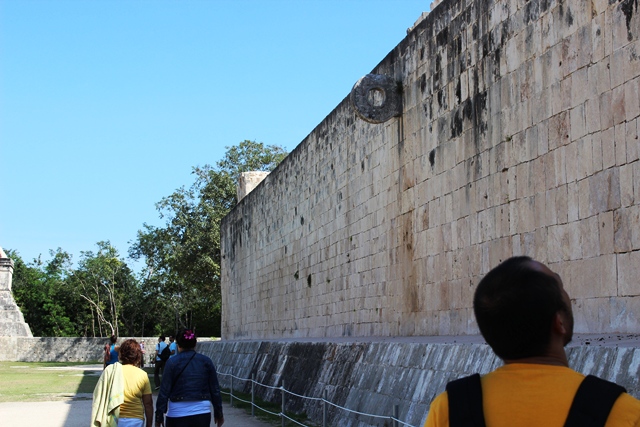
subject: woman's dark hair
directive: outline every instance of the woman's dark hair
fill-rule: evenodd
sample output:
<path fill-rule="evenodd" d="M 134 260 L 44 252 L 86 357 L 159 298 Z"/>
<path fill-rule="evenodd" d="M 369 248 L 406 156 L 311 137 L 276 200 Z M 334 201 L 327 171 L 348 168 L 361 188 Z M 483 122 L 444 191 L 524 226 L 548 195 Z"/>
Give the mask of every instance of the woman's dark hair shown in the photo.
<path fill-rule="evenodd" d="M 127 339 L 120 345 L 119 352 L 119 361 L 124 365 L 131 364 L 129 365 L 139 366 L 142 359 L 142 351 L 140 345 L 136 340 L 132 339 Z"/>
<path fill-rule="evenodd" d="M 186 329 L 182 329 L 177 332 L 176 337 L 176 341 L 179 347 L 186 349 L 194 349 L 197 343 L 197 339 L 194 332 L 190 330 Z"/>
<path fill-rule="evenodd" d="M 489 272 L 479 283 L 474 296 L 474 312 L 481 333 L 498 357 L 510 360 L 542 355 L 547 349 L 550 342 L 552 323 L 557 312 L 569 310 L 563 298 L 559 283 L 555 277 L 535 269 L 529 257 L 521 256 L 508 259 Z"/>
<path fill-rule="evenodd" d="M 111 335 L 110 340 L 111 343 L 114 344 L 116 343 L 117 339 L 118 338 L 114 335 Z"/>

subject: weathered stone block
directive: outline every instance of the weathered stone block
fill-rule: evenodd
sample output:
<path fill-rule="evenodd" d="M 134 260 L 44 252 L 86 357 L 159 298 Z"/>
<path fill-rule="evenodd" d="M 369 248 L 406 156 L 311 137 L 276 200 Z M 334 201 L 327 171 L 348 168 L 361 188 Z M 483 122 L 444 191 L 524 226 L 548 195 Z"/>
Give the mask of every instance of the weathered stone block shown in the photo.
<path fill-rule="evenodd" d="M 638 279 L 640 276 L 640 252 L 637 251 L 631 252 L 617 254 L 618 272 L 618 296 L 636 296 L 640 291 L 640 280 Z"/>
<path fill-rule="evenodd" d="M 638 125 L 640 123 L 640 119 L 635 119 L 626 123 L 626 138 L 627 144 L 626 146 L 627 150 L 626 157 L 628 163 L 634 162 L 640 158 L 640 143 Z"/>
<path fill-rule="evenodd" d="M 601 125 L 603 130 L 611 128 L 613 126 L 614 122 L 613 118 L 612 101 L 613 92 L 611 90 L 601 93 L 599 100 L 600 102 L 601 120 Z"/>
<path fill-rule="evenodd" d="M 636 118 L 640 115 L 640 77 L 627 81 L 624 85 L 624 97 L 625 107 L 626 121 L 630 122 Z"/>
<path fill-rule="evenodd" d="M 627 252 L 633 250 L 635 245 L 634 243 L 638 240 L 638 232 L 636 231 L 639 223 L 639 214 L 638 209 L 632 208 L 627 208 L 619 209 L 614 212 L 614 248 L 616 253 Z"/>
<path fill-rule="evenodd" d="M 586 133 L 593 133 L 599 131 L 601 128 L 601 121 L 600 104 L 598 98 L 586 100 L 585 109 L 585 119 Z"/>
<path fill-rule="evenodd" d="M 608 169 L 616 164 L 615 134 L 615 128 L 608 128 L 601 133 L 602 150 L 603 160 L 603 169 Z"/>
<path fill-rule="evenodd" d="M 633 174 L 633 164 L 625 164 L 620 167 L 620 184 L 621 206 L 624 207 L 628 207 L 634 204 Z"/>

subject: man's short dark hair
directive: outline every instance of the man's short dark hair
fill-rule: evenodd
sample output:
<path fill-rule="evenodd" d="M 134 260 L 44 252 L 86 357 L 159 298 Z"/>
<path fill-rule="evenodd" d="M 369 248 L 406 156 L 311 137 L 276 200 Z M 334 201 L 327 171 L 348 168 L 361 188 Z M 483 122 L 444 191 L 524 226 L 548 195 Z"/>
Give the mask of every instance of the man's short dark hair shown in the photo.
<path fill-rule="evenodd" d="M 554 277 L 536 269 L 531 258 L 524 256 L 509 258 L 490 271 L 479 283 L 474 296 L 474 312 L 481 333 L 498 357 L 510 360 L 543 355 L 550 342 L 552 323 L 557 312 L 569 310 L 564 300 L 558 280 Z"/>

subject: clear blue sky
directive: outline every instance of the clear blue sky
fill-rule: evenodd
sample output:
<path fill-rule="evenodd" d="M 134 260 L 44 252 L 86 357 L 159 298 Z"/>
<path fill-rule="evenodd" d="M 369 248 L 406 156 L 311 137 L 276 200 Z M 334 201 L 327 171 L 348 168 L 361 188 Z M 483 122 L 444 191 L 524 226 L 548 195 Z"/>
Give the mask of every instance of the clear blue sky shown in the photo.
<path fill-rule="evenodd" d="M 214 163 L 222 157 L 226 148 L 247 139 L 280 145 L 291 151 L 348 95 L 355 82 L 370 71 L 405 37 L 406 31 L 430 5 L 430 0 L 230 0 L 226 1 L 0 0 L 0 247 L 17 250 L 26 262 L 39 256 L 48 261 L 50 249 L 63 248 L 77 261 L 81 251 L 95 250 L 97 241 L 110 240 L 124 258 L 143 223 L 162 225 L 154 204 L 180 187 L 192 184 L 191 167 Z"/>

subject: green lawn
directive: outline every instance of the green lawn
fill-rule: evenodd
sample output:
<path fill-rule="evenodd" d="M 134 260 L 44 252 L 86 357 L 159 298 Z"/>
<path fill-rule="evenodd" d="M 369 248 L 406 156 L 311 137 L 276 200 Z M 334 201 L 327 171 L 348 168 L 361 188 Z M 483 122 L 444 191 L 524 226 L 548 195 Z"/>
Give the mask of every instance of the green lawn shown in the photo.
<path fill-rule="evenodd" d="M 74 398 L 80 393 L 92 394 L 102 370 L 86 370 L 81 368 L 86 363 L 24 362 L 0 362 L 0 402 L 47 401 Z M 256 409 L 255 413 L 258 418 L 275 425 L 280 425 L 280 418 Z M 278 403 L 271 403 L 256 399 L 256 404 L 272 412 L 280 412 L 280 407 Z M 233 405 L 251 413 L 251 405 L 236 399 Z M 288 414 L 292 418 L 308 425 L 309 422 L 304 414 L 300 415 Z M 234 390 L 234 395 L 243 400 L 250 401 L 251 396 Z M 145 370 L 149 375 L 152 382 L 153 367 L 146 367 Z M 224 402 L 229 404 L 229 395 L 223 395 Z M 286 420 L 286 427 L 297 425 Z M 86 398 L 91 399 L 88 394 Z"/>
<path fill-rule="evenodd" d="M 77 367 L 87 363 L 36 363 L 14 362 L 0 362 L 0 402 L 41 401 L 46 401 L 69 398 L 81 393 L 92 393 L 102 371 L 84 370 Z"/>

